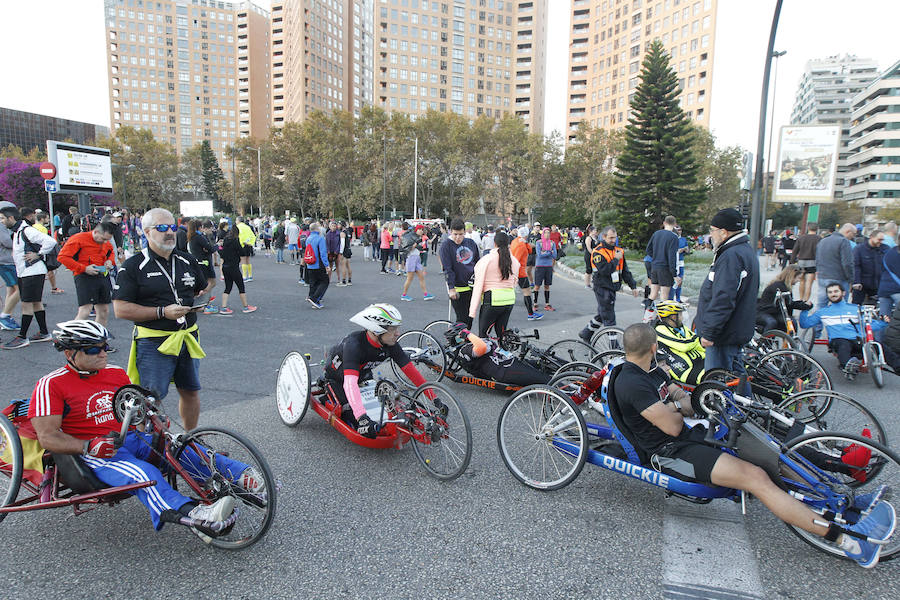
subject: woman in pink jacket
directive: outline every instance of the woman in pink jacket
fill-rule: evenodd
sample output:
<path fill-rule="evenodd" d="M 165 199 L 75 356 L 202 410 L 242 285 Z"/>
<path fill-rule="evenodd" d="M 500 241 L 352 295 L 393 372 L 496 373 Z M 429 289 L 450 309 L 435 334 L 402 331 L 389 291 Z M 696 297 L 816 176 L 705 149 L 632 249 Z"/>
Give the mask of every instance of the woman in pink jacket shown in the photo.
<path fill-rule="evenodd" d="M 489 329 L 493 326 L 493 336 L 502 341 L 502 337 L 515 303 L 515 287 L 520 264 L 511 255 L 509 249 L 510 238 L 506 233 L 501 231 L 494 236 L 495 248 L 481 258 L 475 266 L 474 279 L 469 315 L 473 320 L 480 307 L 479 322 L 479 337 L 485 337 Z"/>

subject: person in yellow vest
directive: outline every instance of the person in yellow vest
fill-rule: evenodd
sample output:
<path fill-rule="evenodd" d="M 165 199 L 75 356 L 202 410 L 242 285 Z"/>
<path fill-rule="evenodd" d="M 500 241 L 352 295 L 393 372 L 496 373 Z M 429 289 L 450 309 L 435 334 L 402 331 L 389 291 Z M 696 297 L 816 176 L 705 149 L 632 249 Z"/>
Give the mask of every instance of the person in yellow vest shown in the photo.
<path fill-rule="evenodd" d="M 660 351 L 665 355 L 665 361 L 669 368 L 669 372 L 672 378 L 678 381 L 692 385 L 698 385 L 705 373 L 704 363 L 705 359 L 705 350 L 696 334 L 684 326 L 682 319 L 682 314 L 686 308 L 684 304 L 674 301 L 662 301 L 657 303 L 657 315 L 658 319 L 655 328 Z"/>
<path fill-rule="evenodd" d="M 210 289 L 206 274 L 191 254 L 175 249 L 177 224 L 169 210 L 154 208 L 143 214 L 142 225 L 148 244 L 146 248 L 125 261 L 117 277 L 118 288 L 113 294 L 113 307 L 117 318 L 133 321 L 135 325 L 127 372 L 132 382 L 145 388 L 154 390 L 161 401 L 168 393 L 169 383 L 173 379 L 180 398 L 179 410 L 184 428 L 189 431 L 197 426 L 199 414 L 199 359 L 205 356 L 198 340 L 197 312 L 203 310 L 205 304 L 196 300 Z"/>
<path fill-rule="evenodd" d="M 243 217 L 236 217 L 236 226 L 239 232 L 239 241 L 241 245 L 241 258 L 240 256 L 242 274 L 245 282 L 253 281 L 252 272 L 252 265 L 250 260 L 257 237 L 252 228 L 244 222 Z"/>
<path fill-rule="evenodd" d="M 579 334 L 580 338 L 589 342 L 594 332 L 603 327 L 616 325 L 615 304 L 617 291 L 621 289 L 623 282 L 628 284 L 632 291 L 633 296 L 638 297 L 637 284 L 627 266 L 623 249 L 617 245 L 617 231 L 611 226 L 607 226 L 602 230 L 599 243 L 595 245 L 591 253 L 591 263 L 593 270 L 592 287 L 597 303 L 597 313 Z"/>

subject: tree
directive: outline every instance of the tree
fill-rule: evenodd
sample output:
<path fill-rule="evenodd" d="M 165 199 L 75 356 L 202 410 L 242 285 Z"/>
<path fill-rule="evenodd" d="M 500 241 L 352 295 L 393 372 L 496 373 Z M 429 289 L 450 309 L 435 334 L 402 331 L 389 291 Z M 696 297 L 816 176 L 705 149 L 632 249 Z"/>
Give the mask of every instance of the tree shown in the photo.
<path fill-rule="evenodd" d="M 173 147 L 166 143 L 155 140 L 152 133 L 146 129 L 137 129 L 127 126 L 116 129 L 115 137 L 102 137 L 93 142 L 96 146 L 110 149 L 114 162 L 120 165 L 134 164 L 136 168 L 127 172 L 127 204 L 123 204 L 124 197 L 122 188 L 121 177 L 116 177 L 114 202 L 128 207 L 145 210 L 156 207 L 162 207 L 178 212 L 175 200 L 182 187 L 179 171 L 179 159 Z"/>
<path fill-rule="evenodd" d="M 625 147 L 618 160 L 614 183 L 619 233 L 628 244 L 643 245 L 660 225 L 666 215 L 672 214 L 690 228 L 696 220 L 696 209 L 706 196 L 705 186 L 698 181 L 699 167 L 692 149 L 694 134 L 690 121 L 679 105 L 679 87 L 676 73 L 670 68 L 668 56 L 659 40 L 653 40 L 643 62 L 640 80 L 631 103 L 632 110 L 626 129 Z"/>
<path fill-rule="evenodd" d="M 696 223 L 702 227 L 708 225 L 715 213 L 724 208 L 735 207 L 740 204 L 740 173 L 744 151 L 739 145 L 722 148 L 716 146 L 714 137 L 709 130 L 699 126 L 694 126 L 694 147 L 695 159 L 700 166 L 698 178 L 706 184 L 707 192 L 706 200 L 698 207 Z M 688 228 L 689 232 L 698 233 L 692 228 Z"/>
<path fill-rule="evenodd" d="M 47 197 L 39 171 L 39 163 L 33 162 L 28 162 L 15 158 L 0 158 L 0 200 L 12 202 L 19 207 L 34 207 L 43 206 L 47 201 Z"/>
<path fill-rule="evenodd" d="M 215 210 L 223 210 L 224 206 L 219 195 L 219 191 L 221 184 L 224 180 L 224 176 L 214 153 L 208 140 L 203 140 L 200 145 L 200 163 L 202 182 L 202 189 L 206 196 L 213 201 Z"/>
<path fill-rule="evenodd" d="M 623 132 L 592 128 L 586 121 L 580 124 L 575 137 L 566 152 L 566 163 L 569 195 L 567 200 L 580 208 L 578 212 L 580 217 L 590 217 L 590 223 L 595 224 L 598 211 L 608 211 L 614 204 L 613 188 L 614 180 L 613 170 L 617 158 L 621 152 L 625 141 Z"/>

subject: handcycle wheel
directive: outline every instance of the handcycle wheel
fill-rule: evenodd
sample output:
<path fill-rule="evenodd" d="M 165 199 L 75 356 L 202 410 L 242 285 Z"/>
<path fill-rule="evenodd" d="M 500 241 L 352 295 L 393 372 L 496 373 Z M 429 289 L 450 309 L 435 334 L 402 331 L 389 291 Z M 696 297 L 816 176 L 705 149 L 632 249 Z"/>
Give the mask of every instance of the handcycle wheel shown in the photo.
<path fill-rule="evenodd" d="M 591 337 L 590 343 L 597 352 L 601 352 L 613 349 L 624 350 L 624 329 L 616 326 L 607 326 L 601 328 L 593 333 Z"/>
<path fill-rule="evenodd" d="M 447 360 L 442 343 L 434 335 L 421 330 L 413 330 L 403 333 L 398 339 L 397 344 L 409 355 L 412 362 L 426 381 L 437 383 L 444 377 Z M 399 380 L 411 385 L 412 383 L 395 363 L 391 360 L 391 366 L 394 374 Z"/>
<path fill-rule="evenodd" d="M 876 387 L 881 388 L 884 386 L 884 380 L 883 363 L 881 354 L 873 342 L 866 342 L 863 347 L 864 358 L 866 366 L 871 374 Z"/>
<path fill-rule="evenodd" d="M 802 391 L 824 389 L 832 389 L 831 379 L 822 365 L 808 354 L 797 350 L 779 350 L 762 356 L 754 365 L 748 365 L 748 371 L 752 377 L 751 383 L 754 393 L 778 404 L 785 396 Z"/>
<path fill-rule="evenodd" d="M 276 407 L 280 417 L 284 424 L 292 427 L 297 425 L 303 418 L 308 408 L 311 389 L 309 367 L 304 356 L 298 352 L 292 350 L 283 359 L 276 378 Z"/>
<path fill-rule="evenodd" d="M 778 330 L 768 330 L 762 334 L 759 343 L 770 351 L 786 349 L 799 349 L 795 338 L 785 332 Z"/>
<path fill-rule="evenodd" d="M 588 361 L 573 361 L 563 365 L 556 370 L 553 375 L 554 378 L 560 374 L 563 373 L 575 371 L 584 373 L 588 375 L 596 371 L 601 370 L 602 367 Z"/>
<path fill-rule="evenodd" d="M 865 506 L 866 498 L 883 490 L 883 485 L 895 491 L 900 483 L 900 458 L 885 446 L 865 437 L 840 433 L 816 432 L 790 441 L 783 453 L 793 462 L 802 466 L 803 473 L 838 494 L 845 494 L 853 498 L 853 507 Z M 804 496 L 804 502 L 813 505 L 826 499 L 828 494 L 815 489 L 795 476 L 791 478 L 784 477 L 783 482 L 789 491 L 796 490 Z M 823 552 L 843 558 L 845 553 L 835 544 L 799 528 L 788 525 L 789 529 L 804 541 Z M 885 561 L 895 558 L 900 551 L 900 531 L 896 531 L 882 548 L 880 560 Z M 792 470 L 782 461 L 782 469 Z"/>
<path fill-rule="evenodd" d="M 722 393 L 729 388 L 721 381 L 713 380 L 705 380 L 700 383 L 692 390 L 690 395 L 691 403 L 694 413 L 705 418 L 709 417 L 717 412 L 716 406 L 723 406 Z"/>
<path fill-rule="evenodd" d="M 267 532 L 275 515 L 278 485 L 267 462 L 253 444 L 241 435 L 223 428 L 205 427 L 190 431 L 173 455 L 203 492 L 207 501 L 212 502 L 226 496 L 233 496 L 238 515 L 233 527 L 211 540 L 210 544 L 220 548 L 234 550 L 245 548 L 259 541 Z M 182 492 L 196 500 L 201 500 L 198 494 L 186 482 L 182 482 Z M 179 482 L 173 469 L 169 480 L 174 488 Z"/>
<path fill-rule="evenodd" d="M 791 395 L 778 404 L 774 408 L 787 416 L 797 419 L 808 427 L 823 431 L 863 434 L 867 430 L 875 442 L 888 446 L 887 434 L 878 418 L 860 402 L 842 393 L 831 390 L 812 390 Z"/>
<path fill-rule="evenodd" d="M 20 488 L 23 471 L 23 453 L 21 443 L 16 429 L 5 415 L 0 414 L 0 472 L 3 476 L 0 480 L 0 506 L 7 506 L 16 500 Z M 0 513 L 0 523 L 6 517 L 8 513 Z"/>
<path fill-rule="evenodd" d="M 602 368 L 606 367 L 610 363 L 615 360 L 624 358 L 625 355 L 624 350 L 614 349 L 604 351 L 600 352 L 593 357 L 592 363 Z"/>
<path fill-rule="evenodd" d="M 466 412 L 447 387 L 436 383 L 425 383 L 417 388 L 412 394 L 412 405 L 407 408 L 415 413 L 409 425 L 413 433 L 413 449 L 417 459 L 431 476 L 444 481 L 449 481 L 455 479 L 464 473 L 471 459 L 472 451 L 472 435 L 470 423 Z"/>
<path fill-rule="evenodd" d="M 805 351 L 811 354 L 815 346 L 815 331 L 813 326 L 802 331 L 799 335 L 800 345 L 800 349 Z"/>
<path fill-rule="evenodd" d="M 579 475 L 586 461 L 588 448 L 588 432 L 582 412 L 564 392 L 547 386 L 538 385 L 524 388 L 508 400 L 501 411 L 497 427 L 497 442 L 503 462 L 515 478 L 523 484 L 536 490 L 556 490 L 568 485 Z"/>
<path fill-rule="evenodd" d="M 428 333 L 434 336 L 443 346 L 447 346 L 445 334 L 454 324 L 448 320 L 435 320 L 426 325 L 423 330 Z"/>
<path fill-rule="evenodd" d="M 550 387 L 561 390 L 569 396 L 579 391 L 582 384 L 589 378 L 590 373 L 579 370 L 566 370 L 568 371 L 557 372 L 546 385 Z"/>
<path fill-rule="evenodd" d="M 567 363 L 576 362 L 584 362 L 591 363 L 592 359 L 597 353 L 593 346 L 579 339 L 563 339 L 552 344 L 546 349 L 546 353 L 555 357 L 560 363 L 555 370 Z"/>

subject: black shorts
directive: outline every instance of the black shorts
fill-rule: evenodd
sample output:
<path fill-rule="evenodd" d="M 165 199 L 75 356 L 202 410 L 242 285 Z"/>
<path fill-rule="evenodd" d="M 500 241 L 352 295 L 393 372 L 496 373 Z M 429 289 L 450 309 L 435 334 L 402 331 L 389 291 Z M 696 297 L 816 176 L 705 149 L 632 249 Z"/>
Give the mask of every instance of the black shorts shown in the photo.
<path fill-rule="evenodd" d="M 531 283 L 527 276 L 525 277 L 519 277 L 518 280 L 518 284 L 521 290 L 522 289 L 526 289 L 531 287 Z"/>
<path fill-rule="evenodd" d="M 253 250 L 252 246 L 249 246 L 241 245 L 241 247 L 239 255 L 242 257 L 248 257 L 252 256 L 253 252 Z"/>
<path fill-rule="evenodd" d="M 18 278 L 18 286 L 21 302 L 41 302 L 42 298 L 44 283 L 46 275 L 44 274 L 35 275 Z"/>
<path fill-rule="evenodd" d="M 537 266 L 535 269 L 535 279 L 534 284 L 536 288 L 542 285 L 548 286 L 552 285 L 553 273 L 553 266 Z"/>
<path fill-rule="evenodd" d="M 651 272 L 651 283 L 665 287 L 672 287 L 674 284 L 674 277 L 669 269 L 663 268 L 653 268 Z"/>
<path fill-rule="evenodd" d="M 711 473 L 719 457 L 724 453 L 720 450 L 700 442 L 706 433 L 706 428 L 695 426 L 688 435 L 688 439 L 670 442 L 662 447 L 651 458 L 651 466 L 659 471 L 685 481 L 691 481 L 711 485 Z"/>
<path fill-rule="evenodd" d="M 536 253 L 529 253 L 526 259 L 526 267 L 535 267 Z"/>
<path fill-rule="evenodd" d="M 210 260 L 205 263 L 207 264 L 200 263 L 200 268 L 204 273 L 207 279 L 216 279 L 216 274 Z"/>
<path fill-rule="evenodd" d="M 589 255 L 585 255 L 584 262 L 585 260 L 585 272 L 589 275 L 593 273 L 593 269 L 591 259 Z"/>
<path fill-rule="evenodd" d="M 74 277 L 78 306 L 94 304 L 107 304 L 111 303 L 111 291 L 112 287 L 109 277 L 100 275 L 94 275 L 81 274 Z"/>

